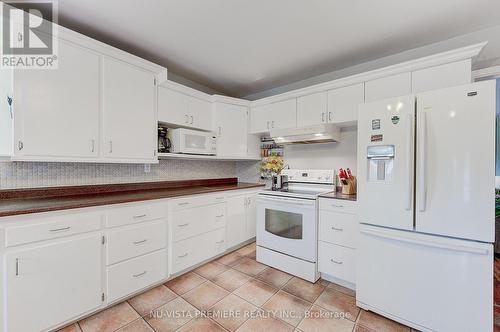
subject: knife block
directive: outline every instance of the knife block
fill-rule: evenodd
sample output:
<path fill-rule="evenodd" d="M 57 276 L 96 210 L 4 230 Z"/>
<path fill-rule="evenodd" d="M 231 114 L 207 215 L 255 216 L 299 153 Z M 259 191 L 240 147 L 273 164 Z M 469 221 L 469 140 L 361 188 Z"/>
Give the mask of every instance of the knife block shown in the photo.
<path fill-rule="evenodd" d="M 353 176 L 352 179 L 347 179 L 347 184 L 345 185 L 340 182 L 342 186 L 342 194 L 349 195 L 353 195 L 357 193 L 356 189 L 357 185 L 356 177 Z"/>

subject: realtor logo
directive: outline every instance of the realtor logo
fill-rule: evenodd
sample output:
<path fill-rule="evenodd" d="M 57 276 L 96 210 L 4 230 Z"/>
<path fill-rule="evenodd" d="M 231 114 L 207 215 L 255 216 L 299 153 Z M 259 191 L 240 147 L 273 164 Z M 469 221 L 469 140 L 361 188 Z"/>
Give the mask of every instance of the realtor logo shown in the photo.
<path fill-rule="evenodd" d="M 56 53 L 57 39 L 57 25 L 51 23 L 56 23 L 56 2 L 52 0 L 17 0 L 15 1 L 4 1 L 1 6 L 2 14 L 2 44 L 1 67 L 5 68 L 28 69 L 53 69 L 57 68 L 57 57 Z"/>

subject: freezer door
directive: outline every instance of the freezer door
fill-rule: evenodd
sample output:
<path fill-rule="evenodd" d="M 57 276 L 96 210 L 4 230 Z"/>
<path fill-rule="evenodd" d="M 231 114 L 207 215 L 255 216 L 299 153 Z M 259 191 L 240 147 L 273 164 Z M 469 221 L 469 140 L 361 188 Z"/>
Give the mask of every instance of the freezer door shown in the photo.
<path fill-rule="evenodd" d="M 413 179 L 414 165 L 413 160 L 414 148 L 414 96 L 404 96 L 360 105 L 358 119 L 358 187 L 359 219 L 361 223 L 385 226 L 401 229 L 413 229 Z"/>
<path fill-rule="evenodd" d="M 495 195 L 495 81 L 487 81 L 473 84 L 444 89 L 421 94 L 417 96 L 417 116 L 416 209 L 416 230 L 420 232 L 488 242 L 494 242 Z"/>
<path fill-rule="evenodd" d="M 376 312 L 422 331 L 493 331 L 493 245 L 489 244 L 428 235 L 412 232 L 393 230 L 364 225 L 360 225 L 361 230 L 357 256 L 357 268 L 356 299 L 359 306 Z"/>

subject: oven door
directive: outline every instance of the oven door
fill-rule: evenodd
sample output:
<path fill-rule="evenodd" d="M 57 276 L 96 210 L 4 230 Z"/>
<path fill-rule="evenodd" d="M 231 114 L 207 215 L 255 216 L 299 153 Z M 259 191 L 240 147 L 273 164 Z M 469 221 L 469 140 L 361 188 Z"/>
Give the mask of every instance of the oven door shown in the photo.
<path fill-rule="evenodd" d="M 257 245 L 272 250 L 308 261 L 315 263 L 317 258 L 317 229 L 316 206 L 316 200 L 302 199 L 264 195 L 259 195 L 257 202 Z"/>

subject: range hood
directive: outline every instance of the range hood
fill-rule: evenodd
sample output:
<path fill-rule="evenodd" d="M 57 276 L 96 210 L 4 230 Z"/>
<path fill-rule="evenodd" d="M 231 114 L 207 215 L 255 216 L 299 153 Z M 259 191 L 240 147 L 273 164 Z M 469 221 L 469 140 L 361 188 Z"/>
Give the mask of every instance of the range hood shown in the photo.
<path fill-rule="evenodd" d="M 297 128 L 289 129 L 278 129 L 270 131 L 270 135 L 275 142 L 279 144 L 310 144 L 317 143 L 340 142 L 340 128 L 332 124 L 321 124 L 317 125 Z"/>

